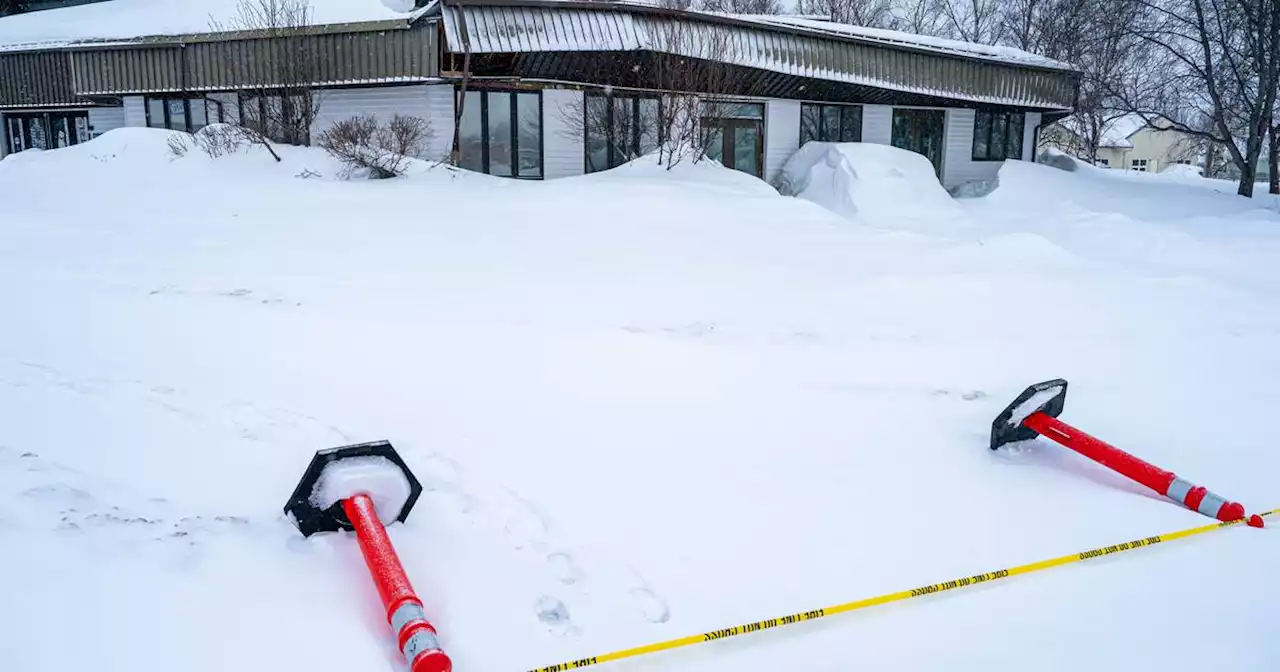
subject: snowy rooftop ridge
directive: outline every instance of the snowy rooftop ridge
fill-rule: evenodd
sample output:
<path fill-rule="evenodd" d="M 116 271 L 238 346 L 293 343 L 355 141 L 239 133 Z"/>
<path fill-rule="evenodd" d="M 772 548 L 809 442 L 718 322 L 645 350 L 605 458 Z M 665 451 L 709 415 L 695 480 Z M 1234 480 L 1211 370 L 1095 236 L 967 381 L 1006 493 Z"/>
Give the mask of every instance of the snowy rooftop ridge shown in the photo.
<path fill-rule="evenodd" d="M 1099 142 L 1099 148 L 1122 149 L 1130 149 L 1134 146 L 1131 140 L 1132 136 L 1145 128 L 1153 128 L 1142 115 L 1135 113 L 1127 113 L 1119 116 L 1106 122 L 1100 135 Z M 1087 135 L 1081 127 L 1081 120 L 1075 117 L 1069 117 L 1058 122 L 1062 126 L 1073 133 L 1082 136 Z M 1156 123 L 1160 123 L 1161 119 L 1156 119 Z"/>
<path fill-rule="evenodd" d="M 107 2 L 38 11 L 0 18 L 0 51 L 24 49 L 54 49 L 84 42 L 124 41 L 147 37 L 186 35 L 213 32 L 213 26 L 233 23 L 237 13 L 238 0 L 112 0 Z M 435 3 L 415 10 L 413 0 L 310 0 L 312 25 L 350 24 L 397 20 L 412 21 L 429 11 Z"/>
<path fill-rule="evenodd" d="M 679 15 L 699 16 L 761 26 L 846 39 L 851 39 L 888 46 L 895 46 L 1016 65 L 1071 71 L 1078 69 L 1074 65 L 1015 48 L 980 44 L 884 29 L 871 28 L 829 21 L 820 16 L 800 14 L 769 15 L 740 14 L 694 10 L 673 10 L 661 8 L 655 0 L 468 0 L 468 6 L 551 7 L 562 6 L 588 9 L 625 11 L 629 9 L 652 12 L 657 11 Z"/>
<path fill-rule="evenodd" d="M 870 41 L 911 47 L 1014 64 L 1075 71 L 1074 65 L 1011 47 L 981 44 L 914 34 L 905 32 L 839 23 L 818 18 L 784 15 L 733 15 L 737 19 L 758 23 L 800 28 L 843 36 L 862 38 Z"/>

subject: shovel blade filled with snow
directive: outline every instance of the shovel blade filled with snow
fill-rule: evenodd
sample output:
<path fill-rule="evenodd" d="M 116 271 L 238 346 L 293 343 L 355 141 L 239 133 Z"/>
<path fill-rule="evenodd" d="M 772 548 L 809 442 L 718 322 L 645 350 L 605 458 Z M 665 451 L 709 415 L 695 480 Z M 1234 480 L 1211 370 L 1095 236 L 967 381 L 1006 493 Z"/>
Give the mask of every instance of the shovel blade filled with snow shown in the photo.
<path fill-rule="evenodd" d="M 1056 418 L 1062 414 L 1065 404 L 1065 399 L 1068 383 L 1063 379 L 1055 379 L 1035 384 L 1027 388 L 993 421 L 990 442 L 990 450 L 996 450 L 1007 444 L 1035 439 L 1039 433 L 1023 424 L 1028 417 L 1037 412 L 1042 412 L 1051 417 Z"/>
<path fill-rule="evenodd" d="M 321 450 L 316 453 L 284 508 L 285 513 L 305 537 L 322 532 L 352 531 L 353 527 L 340 500 L 347 497 L 353 482 L 358 481 L 363 485 L 374 484 L 369 493 L 379 509 L 379 516 L 388 525 L 392 520 L 404 523 L 422 492 L 422 486 L 392 445 L 386 440 Z M 383 511 L 387 507 L 398 509 L 393 511 Z"/>

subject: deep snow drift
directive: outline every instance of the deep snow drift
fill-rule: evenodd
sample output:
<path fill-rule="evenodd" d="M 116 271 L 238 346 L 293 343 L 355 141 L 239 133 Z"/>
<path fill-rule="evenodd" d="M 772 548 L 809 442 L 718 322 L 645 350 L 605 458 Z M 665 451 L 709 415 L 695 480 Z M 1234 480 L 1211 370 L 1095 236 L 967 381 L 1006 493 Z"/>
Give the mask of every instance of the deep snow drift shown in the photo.
<path fill-rule="evenodd" d="M 900 229 L 845 218 L 704 163 L 681 168 L 702 178 L 688 185 L 643 168 L 538 185 L 432 168 L 388 182 L 336 182 L 337 167 L 316 151 L 289 150 L 279 166 L 263 155 L 169 158 L 163 131 L 129 128 L 63 151 L 25 153 L 0 160 L 0 549 L 0 659 L 6 672 L 82 669 L 140 672 L 401 670 L 399 658 L 353 540 L 336 534 L 303 540 L 280 510 L 317 448 L 389 438 L 427 489 L 408 522 L 389 531 L 458 671 L 519 670 L 1190 527 L 1207 521 L 1044 441 L 1010 454 L 987 450 L 991 419 L 1029 383 L 1060 376 L 1072 381 L 1063 419 L 1254 509 L 1280 506 L 1272 421 L 1280 369 L 1280 216 L 1233 197 L 1010 163 L 992 196 L 959 202 L 971 224 L 905 219 Z M 1007 582 L 637 660 L 601 670 L 876 670 L 1279 669 L 1280 539 L 1274 530 L 1235 529 Z"/>
<path fill-rule="evenodd" d="M 933 166 L 924 155 L 880 144 L 808 142 L 788 160 L 776 181 L 780 194 L 813 201 L 846 218 L 856 218 L 864 223 L 895 230 L 937 224 L 949 232 L 964 225 L 965 214 L 937 180 Z"/>

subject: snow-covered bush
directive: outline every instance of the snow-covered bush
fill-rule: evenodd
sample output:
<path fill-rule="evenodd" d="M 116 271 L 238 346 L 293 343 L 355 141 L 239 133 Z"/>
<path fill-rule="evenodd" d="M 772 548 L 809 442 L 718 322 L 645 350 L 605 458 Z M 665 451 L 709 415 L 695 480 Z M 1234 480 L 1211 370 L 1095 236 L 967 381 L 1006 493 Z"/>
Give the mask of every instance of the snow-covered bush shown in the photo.
<path fill-rule="evenodd" d="M 376 117 L 371 115 L 358 115 L 338 122 L 320 134 L 317 144 L 331 155 L 343 162 L 349 175 L 358 170 L 366 170 L 372 179 L 384 179 L 404 174 L 415 156 L 422 155 L 433 133 L 427 121 L 419 117 L 396 115 L 386 124 L 379 123 Z"/>

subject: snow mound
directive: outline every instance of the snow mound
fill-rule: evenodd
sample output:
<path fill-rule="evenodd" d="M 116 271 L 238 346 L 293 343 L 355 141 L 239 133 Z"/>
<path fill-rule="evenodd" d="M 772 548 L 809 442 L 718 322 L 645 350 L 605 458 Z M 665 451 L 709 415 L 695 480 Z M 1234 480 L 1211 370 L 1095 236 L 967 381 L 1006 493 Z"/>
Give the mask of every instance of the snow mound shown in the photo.
<path fill-rule="evenodd" d="M 610 182 L 618 180 L 679 183 L 684 185 L 693 184 L 758 196 L 778 196 L 777 191 L 761 180 L 744 172 L 723 167 L 720 163 L 705 157 L 695 161 L 689 157 L 684 157 L 673 165 L 662 163 L 660 154 L 655 152 L 635 159 L 615 168 L 568 179 L 586 182 Z"/>
<path fill-rule="evenodd" d="M 383 456 L 365 456 L 331 462 L 324 467 L 310 497 L 310 503 L 321 509 L 327 509 L 342 500 L 361 494 L 367 494 L 373 501 L 380 520 L 385 526 L 396 520 L 410 496 L 411 487 L 403 472 L 392 462 Z"/>
<path fill-rule="evenodd" d="M 1187 164 L 1173 164 L 1166 167 L 1158 173 L 1162 176 L 1173 177 L 1188 179 L 1202 178 L 1203 169 L 1201 167 Z"/>
<path fill-rule="evenodd" d="M 998 173 L 999 186 L 988 198 L 1014 209 L 1029 212 L 1041 212 L 1051 209 L 1080 209 L 1124 216 L 1141 221 L 1177 220 L 1198 217 L 1219 217 L 1230 214 L 1249 213 L 1253 216 L 1274 219 L 1275 213 L 1267 211 L 1256 201 L 1218 192 L 1207 187 L 1214 181 L 1197 178 L 1190 180 L 1177 174 L 1156 174 L 1098 168 L 1059 153 L 1051 155 L 1054 165 L 1070 162 L 1074 167 L 1069 173 L 1043 165 L 1019 161 L 1006 161 Z"/>
<path fill-rule="evenodd" d="M 809 142 L 789 158 L 777 181 L 778 192 L 814 202 L 846 218 L 857 218 L 876 226 L 894 227 L 905 222 L 929 220 L 957 222 L 964 220 L 964 213 L 938 181 L 932 164 L 922 155 L 889 146 L 876 144 Z"/>

